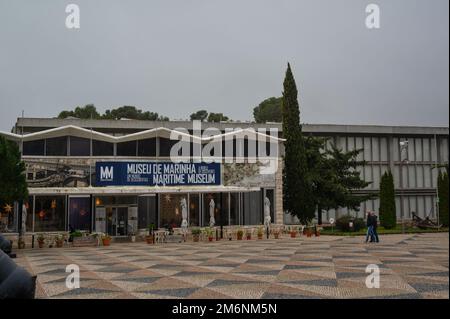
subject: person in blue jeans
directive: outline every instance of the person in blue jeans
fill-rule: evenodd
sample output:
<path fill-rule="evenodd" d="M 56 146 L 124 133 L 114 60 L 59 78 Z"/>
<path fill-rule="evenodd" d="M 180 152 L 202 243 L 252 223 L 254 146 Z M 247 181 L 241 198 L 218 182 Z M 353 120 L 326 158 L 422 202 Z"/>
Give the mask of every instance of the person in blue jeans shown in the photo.
<path fill-rule="evenodd" d="M 374 213 L 376 212 L 371 212 L 371 216 L 372 222 L 371 221 L 372 227 L 372 231 L 371 242 L 374 242 L 379 243 L 379 239 L 377 231 L 378 222 L 377 215 Z"/>
<path fill-rule="evenodd" d="M 370 211 L 368 211 L 366 215 L 367 217 L 366 221 L 367 220 L 366 224 L 367 228 L 366 238 L 365 242 L 367 243 L 369 241 L 369 237 L 371 239 L 371 243 L 374 238 L 373 229 L 373 219 Z"/>

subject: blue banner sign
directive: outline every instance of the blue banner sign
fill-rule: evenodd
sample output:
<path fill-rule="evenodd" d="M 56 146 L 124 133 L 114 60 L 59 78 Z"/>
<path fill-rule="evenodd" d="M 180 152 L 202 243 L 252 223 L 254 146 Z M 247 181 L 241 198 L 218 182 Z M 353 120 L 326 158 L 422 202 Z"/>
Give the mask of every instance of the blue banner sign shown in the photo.
<path fill-rule="evenodd" d="M 162 162 L 96 162 L 96 186 L 174 186 L 217 185 L 221 185 L 221 168 L 220 163 L 184 163 Z"/>

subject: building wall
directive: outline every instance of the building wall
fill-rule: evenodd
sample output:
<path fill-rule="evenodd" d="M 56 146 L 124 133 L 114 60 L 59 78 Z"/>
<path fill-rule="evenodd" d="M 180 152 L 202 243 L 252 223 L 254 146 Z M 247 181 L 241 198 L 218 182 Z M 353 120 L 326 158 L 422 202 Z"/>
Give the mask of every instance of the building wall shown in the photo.
<path fill-rule="evenodd" d="M 336 135 L 329 138 L 328 147 L 334 142 L 340 148 L 344 150 L 363 149 L 357 159 L 367 161 L 367 165 L 358 169 L 365 181 L 373 182 L 365 189 L 365 193 L 378 193 L 381 176 L 389 169 L 393 172 L 396 194 L 396 203 L 397 219 L 401 219 L 403 210 L 405 219 L 410 219 L 413 211 L 422 217 L 436 218 L 436 190 L 438 169 L 434 168 L 435 164 L 448 164 L 449 152 L 449 141 L 448 136 L 438 136 L 435 143 L 434 136 L 427 135 L 403 136 L 381 135 L 355 135 Z M 355 216 L 364 217 L 364 212 L 370 210 L 379 211 L 379 199 L 373 199 L 362 204 L 359 211 L 348 211 L 344 208 L 337 211 L 332 210 L 322 216 L 325 220 L 349 213 Z M 408 140 L 408 147 L 401 152 L 400 142 Z"/>

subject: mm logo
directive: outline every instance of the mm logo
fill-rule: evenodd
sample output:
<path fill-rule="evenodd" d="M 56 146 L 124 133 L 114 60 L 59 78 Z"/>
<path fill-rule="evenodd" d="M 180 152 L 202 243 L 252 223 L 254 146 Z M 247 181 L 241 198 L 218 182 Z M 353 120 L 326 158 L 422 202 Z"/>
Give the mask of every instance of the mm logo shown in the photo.
<path fill-rule="evenodd" d="M 107 166 L 103 167 L 104 166 L 100 167 L 100 181 L 113 181 L 113 166 Z"/>

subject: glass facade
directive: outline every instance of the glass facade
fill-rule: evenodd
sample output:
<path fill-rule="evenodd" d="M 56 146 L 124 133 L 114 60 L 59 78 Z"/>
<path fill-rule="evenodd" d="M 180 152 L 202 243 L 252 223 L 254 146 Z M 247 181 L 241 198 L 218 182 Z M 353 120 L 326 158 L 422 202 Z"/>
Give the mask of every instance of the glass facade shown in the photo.
<path fill-rule="evenodd" d="M 91 202 L 90 197 L 70 197 L 69 200 L 69 222 L 68 226 L 69 230 L 83 230 L 87 231 L 91 230 L 91 220 L 92 216 L 91 211 Z"/>
<path fill-rule="evenodd" d="M 89 139 L 70 136 L 70 155 L 73 156 L 90 156 L 90 148 L 91 148 Z"/>
<path fill-rule="evenodd" d="M 34 219 L 34 231 L 37 232 L 62 231 L 66 229 L 65 225 L 66 215 L 66 205 L 65 196 L 35 196 Z"/>
<path fill-rule="evenodd" d="M 48 139 L 46 139 L 46 156 L 67 156 L 67 138 L 68 137 L 65 136 L 61 137 L 54 138 Z"/>

